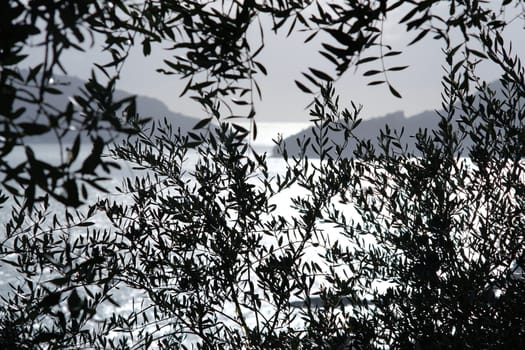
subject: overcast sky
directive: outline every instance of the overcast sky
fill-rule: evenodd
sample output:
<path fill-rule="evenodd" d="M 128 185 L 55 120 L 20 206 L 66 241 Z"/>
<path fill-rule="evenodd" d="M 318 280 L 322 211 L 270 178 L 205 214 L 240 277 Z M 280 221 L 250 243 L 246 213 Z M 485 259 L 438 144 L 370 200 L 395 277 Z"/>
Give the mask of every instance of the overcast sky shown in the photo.
<path fill-rule="evenodd" d="M 440 108 L 441 79 L 443 72 L 441 66 L 444 61 L 439 42 L 428 37 L 414 46 L 406 48 L 406 44 L 414 37 L 414 33 L 407 35 L 402 26 L 396 24 L 400 14 L 385 23 L 385 32 L 384 41 L 397 49 L 404 49 L 404 54 L 387 63 L 393 65 L 410 65 L 409 69 L 389 75 L 394 85 L 403 96 L 402 100 L 392 96 L 385 85 L 367 86 L 367 82 L 374 79 L 363 78 L 362 74 L 365 69 L 379 68 L 377 62 L 356 71 L 350 71 L 338 81 L 336 87 L 346 106 L 350 100 L 363 105 L 362 117 L 367 118 L 401 110 L 409 116 L 419 112 Z M 299 33 L 288 38 L 267 33 L 265 37 L 265 48 L 259 58 L 269 71 L 268 76 L 259 75 L 258 80 L 262 88 L 263 100 L 257 103 L 257 121 L 274 121 L 305 122 L 309 120 L 308 111 L 304 109 L 311 100 L 311 96 L 300 92 L 294 83 L 309 66 L 315 66 L 329 70 L 331 67 L 318 52 L 320 46 L 319 41 L 307 44 L 303 43 L 305 36 Z M 162 59 L 169 59 L 171 52 L 163 49 L 163 45 L 153 46 L 152 55 L 144 59 L 139 46 L 133 51 L 122 72 L 118 88 L 134 93 L 158 98 L 164 102 L 174 111 L 201 118 L 205 116 L 198 104 L 184 97 L 178 98 L 185 84 L 175 75 L 166 76 L 156 72 L 156 68 L 163 67 Z M 86 53 L 68 53 L 64 62 L 70 74 L 85 79 L 89 76 L 91 67 L 89 63 L 99 57 L 100 46 L 96 46 Z M 517 23 L 505 34 L 506 38 L 512 40 L 517 53 L 523 58 L 525 53 L 522 22 Z M 482 74 L 489 81 L 497 78 L 498 74 L 494 67 L 481 67 Z M 31 60 L 38 61 L 38 54 L 33 54 Z"/>

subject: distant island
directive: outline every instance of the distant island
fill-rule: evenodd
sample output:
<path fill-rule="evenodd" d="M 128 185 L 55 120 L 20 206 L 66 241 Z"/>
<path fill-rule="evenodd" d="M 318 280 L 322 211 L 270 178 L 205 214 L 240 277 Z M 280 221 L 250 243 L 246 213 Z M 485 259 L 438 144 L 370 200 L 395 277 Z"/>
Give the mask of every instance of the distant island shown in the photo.
<path fill-rule="evenodd" d="M 364 119 L 354 131 L 355 138 L 348 144 L 343 153 L 344 156 L 351 156 L 357 144 L 355 139 L 366 140 L 370 140 L 371 144 L 377 149 L 379 137 L 381 130 L 385 130 L 386 126 L 391 130 L 391 136 L 394 136 L 394 131 L 400 132 L 403 128 L 403 133 L 399 140 L 402 147 L 412 154 L 417 154 L 419 153 L 415 147 L 415 136 L 419 130 L 427 129 L 431 137 L 432 131 L 437 129 L 440 119 L 437 111 L 425 111 L 409 117 L 406 117 L 403 111 L 398 111 L 382 116 L 368 119 Z M 299 155 L 302 151 L 296 140 L 305 140 L 310 138 L 311 142 L 305 150 L 305 155 L 311 158 L 317 158 L 318 156 L 313 147 L 314 139 L 314 129 L 313 126 L 283 140 L 288 155 Z M 335 144 L 342 145 L 344 140 L 343 134 L 330 131 L 328 133 L 329 142 L 326 147 Z M 490 88 L 495 91 L 496 97 L 502 100 L 505 99 L 500 82 L 496 81 L 489 84 Z M 467 153 L 468 146 L 471 144 L 471 140 L 467 138 L 463 143 L 461 153 Z M 278 156 L 280 151 L 275 146 L 271 155 Z M 455 126 L 461 116 L 459 114 L 455 116 L 453 121 Z M 332 150 L 331 154 L 335 154 Z"/>
<path fill-rule="evenodd" d="M 380 133 L 387 125 L 392 131 L 396 130 L 399 131 L 404 128 L 403 136 L 401 138 L 401 144 L 406 144 L 410 150 L 414 150 L 414 140 L 413 136 L 417 133 L 419 129 L 427 129 L 431 130 L 437 127 L 439 119 L 436 111 L 426 111 L 407 118 L 402 110 L 382 116 L 363 120 L 354 132 L 357 139 L 371 140 L 374 147 L 378 145 L 378 137 Z M 315 153 L 312 143 L 314 139 L 314 126 L 289 137 L 283 140 L 289 155 L 297 155 L 302 151 L 296 140 L 304 140 L 310 138 L 312 140 L 306 150 L 305 154 L 310 158 L 315 158 L 319 156 Z M 329 131 L 327 136 L 330 140 L 327 146 L 334 144 L 342 145 L 344 141 L 343 134 Z M 349 143 L 345 150 L 345 155 L 349 157 L 355 148 L 356 141 Z M 273 151 L 274 156 L 280 154 L 276 146 Z"/>
<path fill-rule="evenodd" d="M 158 99 L 141 95 L 136 95 L 137 114 L 142 118 L 150 118 L 157 121 L 161 121 L 165 118 L 171 122 L 174 128 L 180 128 L 183 132 L 191 130 L 196 123 L 198 123 L 199 119 L 171 111 L 163 102 Z M 68 76 L 58 75 L 53 78 L 58 83 L 52 87 L 61 90 L 62 94 L 47 94 L 45 102 L 61 110 L 65 109 L 72 96 L 81 94 L 79 90 L 84 86 L 85 81 L 73 76 Z M 27 140 L 32 143 L 55 143 L 56 139 L 53 134 L 48 133 L 43 135 L 33 136 Z M 26 109 L 23 118 L 32 119 L 37 113 L 37 106 L 28 104 L 19 104 L 15 107 L 25 107 Z M 128 92 L 117 89 L 114 94 L 114 99 L 119 100 L 134 95 Z M 75 136 L 72 132 L 71 139 Z"/>

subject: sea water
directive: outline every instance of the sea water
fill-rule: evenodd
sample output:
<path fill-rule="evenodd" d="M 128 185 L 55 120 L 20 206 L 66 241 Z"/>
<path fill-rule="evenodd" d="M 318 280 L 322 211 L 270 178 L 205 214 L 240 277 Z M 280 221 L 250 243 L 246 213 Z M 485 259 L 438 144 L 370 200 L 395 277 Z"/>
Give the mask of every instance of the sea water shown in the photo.
<path fill-rule="evenodd" d="M 87 210 L 89 205 L 103 199 L 107 199 L 111 201 L 119 201 L 131 203 L 130 199 L 116 190 L 117 185 L 122 188 L 123 180 L 128 177 L 142 176 L 146 172 L 133 169 L 133 164 L 118 160 L 121 169 L 112 169 L 110 174 L 100 173 L 100 175 L 109 178 L 101 183 L 110 193 L 105 193 L 92 188 L 89 191 L 89 197 L 85 204 L 78 208 L 80 212 Z M 97 318 L 109 317 L 114 312 L 121 314 L 131 313 L 134 305 L 139 305 L 143 296 L 141 292 L 124 287 L 115 291 L 114 298 L 120 307 L 99 309 Z M 36 158 L 55 165 L 62 164 L 67 154 L 66 149 L 57 144 L 33 144 L 29 145 L 35 154 Z M 10 286 L 23 285 L 25 281 L 24 276 L 19 273 L 10 264 L 0 260 L 0 296 L 6 296 L 14 291 Z M 303 190 L 295 187 L 278 196 L 274 201 L 279 205 L 279 214 L 290 217 L 294 214 L 290 209 L 291 204 L 290 197 L 299 195 Z M 267 157 L 267 165 L 271 177 L 284 172 L 286 164 L 282 158 L 276 157 Z M 7 203 L 0 210 L 0 239 L 5 240 L 5 224 L 10 220 L 13 201 Z M 5 159 L 15 166 L 25 159 L 26 150 L 22 147 L 18 147 Z M 82 160 L 86 158 L 91 150 L 89 144 L 82 144 L 81 149 L 76 161 L 72 165 L 72 170 L 79 169 L 82 165 Z M 198 160 L 198 154 L 191 150 L 187 155 L 187 159 L 183 164 L 183 170 L 190 173 Z M 274 147 L 266 141 L 267 142 L 253 143 L 252 146 L 257 153 L 271 155 Z M 49 214 L 56 214 L 60 217 L 65 209 L 63 205 L 56 203 L 51 203 Z M 95 222 L 95 228 L 105 228 L 109 223 L 100 216 L 91 221 Z M 82 229 L 72 230 L 71 235 L 81 234 Z M 248 314 L 247 316 L 248 323 L 254 321 Z M 224 306 L 232 308 L 228 313 L 234 314 L 233 306 Z M 13 258 L 7 255 L 0 258 Z M 44 281 L 50 277 L 41 277 Z M 109 158 L 109 153 L 104 156 Z"/>

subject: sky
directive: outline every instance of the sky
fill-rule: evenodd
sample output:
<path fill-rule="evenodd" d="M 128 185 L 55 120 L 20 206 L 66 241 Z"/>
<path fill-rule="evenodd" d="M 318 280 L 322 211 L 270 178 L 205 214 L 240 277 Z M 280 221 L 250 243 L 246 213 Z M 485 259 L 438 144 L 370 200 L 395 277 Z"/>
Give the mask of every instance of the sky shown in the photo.
<path fill-rule="evenodd" d="M 403 54 L 387 62 L 392 65 L 409 65 L 409 69 L 389 75 L 390 80 L 403 97 L 401 100 L 393 96 L 385 85 L 367 86 L 367 82 L 374 79 L 363 78 L 362 73 L 367 69 L 378 69 L 377 63 L 347 72 L 335 85 L 344 106 L 349 106 L 351 101 L 363 106 L 361 117 L 365 118 L 378 117 L 396 111 L 403 111 L 408 116 L 427 110 L 434 110 L 440 108 L 441 78 L 444 72 L 441 66 L 444 61 L 440 43 L 428 37 L 414 46 L 406 47 L 407 43 L 414 37 L 415 33 L 406 34 L 403 26 L 396 24 L 403 13 L 398 12 L 384 24 L 384 41 L 397 49 L 404 50 Z M 268 32 L 265 36 L 265 48 L 259 58 L 268 70 L 268 76 L 258 75 L 258 81 L 262 89 L 263 100 L 256 103 L 257 122 L 293 122 L 304 123 L 310 119 L 307 107 L 312 97 L 303 93 L 296 87 L 294 80 L 301 78 L 301 72 L 312 66 L 330 71 L 331 65 L 317 52 L 321 46 L 318 40 L 304 45 L 305 34 L 297 33 L 289 38 Z M 117 87 L 128 92 L 154 97 L 163 101 L 173 111 L 199 118 L 206 116 L 199 105 L 186 97 L 178 97 L 186 83 L 174 75 L 166 76 L 156 72 L 156 68 L 164 67 L 163 60 L 168 59 L 172 53 L 168 51 L 161 44 L 153 47 L 151 56 L 144 58 L 140 47 L 134 48 L 122 71 L 120 80 Z M 100 57 L 100 43 L 84 53 L 70 51 L 63 59 L 69 74 L 85 79 L 89 76 L 91 67 L 88 63 Z M 525 48 L 520 37 L 523 33 L 523 23 L 517 23 L 505 34 L 508 39 L 513 40 L 516 51 L 522 58 L 525 54 Z M 482 76 L 489 81 L 496 79 L 499 73 L 492 67 L 481 67 Z M 39 60 L 38 54 L 33 54 L 31 60 Z"/>

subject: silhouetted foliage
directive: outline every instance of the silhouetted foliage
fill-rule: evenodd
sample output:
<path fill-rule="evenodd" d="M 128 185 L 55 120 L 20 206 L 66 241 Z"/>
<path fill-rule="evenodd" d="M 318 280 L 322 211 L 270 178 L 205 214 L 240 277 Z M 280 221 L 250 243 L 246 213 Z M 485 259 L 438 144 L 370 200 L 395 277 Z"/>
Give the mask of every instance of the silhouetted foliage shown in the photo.
<path fill-rule="evenodd" d="M 504 12 L 477 1 L 450 1 L 446 15 L 438 15 L 435 1 L 316 2 L 304 1 L 149 1 L 137 2 L 10 1 L 0 4 L 1 51 L 2 184 L 13 195 L 0 198 L 10 209 L 0 242 L 1 271 L 14 276 L 2 292 L 0 310 L 0 347 L 30 349 L 96 348 L 113 349 L 172 348 L 223 349 L 522 348 L 525 330 L 523 245 L 524 241 L 524 68 L 503 37 Z M 429 34 L 444 44 L 442 109 L 436 130 L 421 129 L 414 137 L 417 154 L 404 146 L 400 132 L 386 127 L 378 131 L 378 144 L 355 137 L 361 107 L 342 108 L 331 82 L 354 65 L 379 64 L 364 76 L 382 76 L 370 85 L 387 84 L 389 94 L 400 96 L 386 74 L 403 70 L 405 66 L 386 67 L 385 60 L 400 53 L 382 43 L 382 22 L 396 9 L 403 9 L 407 31 L 416 30 L 414 44 Z M 310 67 L 297 87 L 315 96 L 310 113 L 314 127 L 313 137 L 297 140 L 302 154 L 289 156 L 284 146 L 279 144 L 285 168 L 275 171 L 267 157 L 251 148 L 248 129 L 225 121 L 240 110 L 251 120 L 255 115 L 251 91 L 258 89 L 253 75 L 267 70 L 256 58 L 265 41 L 253 48 L 246 33 L 262 13 L 271 15 L 274 30 L 308 31 L 307 42 L 319 33 L 329 34 L 321 54 L 335 65 L 335 74 Z M 133 98 L 113 101 L 114 85 L 131 44 L 140 40 L 146 57 L 156 42 L 173 42 L 174 58 L 165 61 L 164 74 L 177 73 L 187 80 L 186 89 L 209 114 L 186 135 L 174 129 L 168 121 L 146 125 L 135 118 Z M 95 74 L 63 112 L 48 104 L 46 95 L 60 93 L 52 79 L 65 49 L 79 49 L 87 36 L 102 36 L 112 60 L 95 66 L 108 80 L 102 84 Z M 30 136 L 54 132 L 60 145 L 73 128 L 78 131 L 70 147 L 71 157 L 54 166 L 36 158 Z M 134 171 L 111 196 L 88 203 L 88 185 L 104 193 L 99 167 L 108 173 L 119 164 L 132 164 Z M 44 62 L 22 74 L 18 67 L 25 58 L 24 48 L 39 37 L 45 50 Z M 475 71 L 481 62 L 497 65 L 501 71 L 499 92 L 491 89 Z M 102 156 L 115 131 L 131 134 L 110 149 L 117 163 Z M 24 147 L 26 158 L 17 166 L 5 157 L 18 147 Z M 90 153 L 75 164 L 84 138 L 91 140 Z M 36 115 L 26 115 L 21 102 L 38 106 Z M 368 56 L 372 47 L 380 47 L 380 56 Z M 341 134 L 342 144 L 329 139 L 330 134 Z M 503 1 L 501 10 L 512 9 L 513 1 Z M 317 156 L 314 160 L 305 155 L 310 146 Z M 123 109 L 129 118 L 117 118 Z M 347 147 L 351 142 L 355 147 L 350 155 Z"/>
<path fill-rule="evenodd" d="M 253 119 L 255 111 L 252 91 L 261 92 L 254 77 L 258 73 L 267 74 L 266 67 L 256 59 L 264 47 L 264 31 L 260 16 L 270 16 L 274 32 L 286 29 L 288 34 L 299 31 L 307 32 L 306 43 L 320 33 L 326 33 L 320 54 L 334 65 L 335 72 L 325 72 L 311 66 L 303 75 L 304 80 L 295 82 L 306 93 L 318 92 L 321 86 L 346 72 L 353 65 L 379 65 L 364 72 L 365 76 L 381 75 L 379 80 L 371 81 L 372 85 L 387 83 L 390 93 L 400 96 L 387 75 L 402 70 L 405 66 L 388 67 L 386 60 L 402 52 L 382 43 L 382 24 L 391 11 L 403 9 L 406 13 L 401 22 L 406 24 L 407 31 L 419 31 L 412 42 L 420 40 L 430 32 L 438 39 L 448 40 L 449 30 L 457 28 L 466 39 L 483 31 L 498 31 L 507 25 L 501 14 L 477 1 L 455 2 L 450 5 L 450 19 L 440 17 L 434 9 L 438 3 L 433 1 L 416 2 L 400 1 L 389 4 L 385 1 L 362 2 L 350 1 L 313 2 L 309 1 L 222 1 L 212 2 L 192 1 L 114 1 L 110 3 L 97 1 L 15 1 L 3 2 L 1 6 L 0 101 L 2 156 L 0 167 L 4 176 L 4 187 L 13 194 L 22 194 L 33 200 L 38 197 L 33 187 L 53 195 L 61 188 L 69 195 L 59 199 L 67 205 L 79 205 L 72 186 L 79 181 L 92 185 L 102 182 L 97 178 L 85 179 L 84 173 L 70 168 L 66 155 L 62 157 L 61 164 L 49 164 L 38 158 L 33 159 L 29 148 L 25 162 L 14 165 L 3 160 L 15 148 L 30 144 L 33 135 L 54 134 L 65 153 L 64 136 L 85 131 L 89 134 L 82 139 L 105 144 L 112 139 L 105 134 L 100 135 L 100 130 L 131 132 L 117 115 L 126 108 L 128 118 L 136 115 L 132 98 L 114 101 L 113 94 L 115 82 L 132 46 L 140 43 L 144 56 L 148 56 L 156 43 L 169 44 L 173 54 L 158 71 L 168 74 L 178 74 L 188 81 L 182 93 L 188 93 L 211 114 L 218 112 L 223 117 L 244 115 Z M 63 53 L 69 50 L 82 51 L 99 40 L 104 40 L 104 50 L 110 57 L 107 62 L 94 63 L 94 68 L 105 77 L 105 83 L 95 75 L 63 111 L 47 103 L 50 95 L 61 94 L 60 83 L 52 78 L 57 71 L 68 73 L 62 62 Z M 29 47 L 41 47 L 42 61 L 23 72 L 17 68 L 25 65 Z M 247 32 L 254 26 L 260 26 L 258 42 L 249 42 Z M 465 54 L 483 58 L 483 53 L 470 46 Z M 378 47 L 380 54 L 368 56 L 367 49 Z M 42 173 L 35 168 L 43 168 L 47 181 L 42 180 Z M 506 1 L 501 9 L 510 8 L 512 3 Z M 220 102 L 229 109 L 216 108 Z M 33 110 L 25 106 L 37 106 Z"/>

